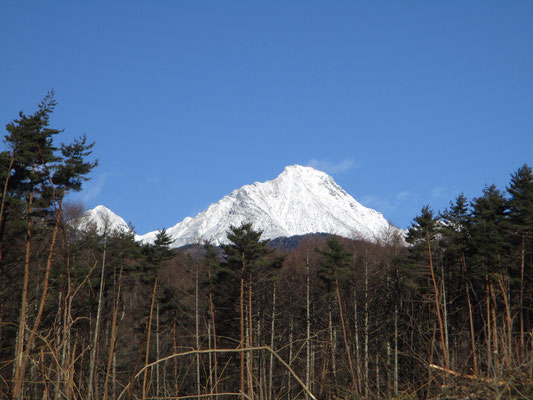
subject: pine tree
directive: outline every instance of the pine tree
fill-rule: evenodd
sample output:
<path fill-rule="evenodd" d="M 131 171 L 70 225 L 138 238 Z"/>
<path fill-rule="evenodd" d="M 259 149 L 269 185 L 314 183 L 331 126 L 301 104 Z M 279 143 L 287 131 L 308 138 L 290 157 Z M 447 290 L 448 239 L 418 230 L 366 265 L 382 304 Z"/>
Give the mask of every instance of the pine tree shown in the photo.
<path fill-rule="evenodd" d="M 509 247 L 506 235 L 506 217 L 507 203 L 501 192 L 493 185 L 484 187 L 482 196 L 474 199 L 471 204 L 472 208 L 470 224 L 470 239 L 473 263 L 481 274 L 489 274 L 500 271 L 506 264 L 505 259 L 507 255 Z"/>
<path fill-rule="evenodd" d="M 533 292 L 531 288 L 533 279 L 530 271 L 533 263 L 533 173 L 531 168 L 526 163 L 512 175 L 510 185 L 506 188 L 510 196 L 508 203 L 509 207 L 508 213 L 509 219 L 509 224 L 515 249 L 517 249 L 518 256 L 513 264 L 519 266 L 514 274 L 518 283 L 518 290 L 519 294 L 518 304 L 519 314 L 520 348 L 522 355 L 525 353 L 525 333 L 533 318 L 530 310 L 524 308 L 524 304 L 530 304 L 533 299 Z"/>
<path fill-rule="evenodd" d="M 343 305 L 341 300 L 340 287 L 339 281 L 348 282 L 347 278 L 351 271 L 349 268 L 352 255 L 334 236 L 327 239 L 327 249 L 323 251 L 316 249 L 321 254 L 323 259 L 319 271 L 319 277 L 326 285 L 328 292 L 332 289 L 332 283 L 334 284 L 335 298 L 337 304 L 342 331 L 346 354 L 348 361 L 350 376 L 353 386 L 353 396 L 358 395 L 358 384 L 353 365 L 344 316 Z"/>
<path fill-rule="evenodd" d="M 273 252 L 267 247 L 268 241 L 260 239 L 262 232 L 253 230 L 251 223 L 244 223 L 238 227 L 231 226 L 227 236 L 230 243 L 221 246 L 224 252 L 225 257 L 216 276 L 217 288 L 215 295 L 215 303 L 218 315 L 226 321 L 217 322 L 217 326 L 232 326 L 235 320 L 240 321 L 240 330 L 238 337 L 235 332 L 226 332 L 239 342 L 239 347 L 244 348 L 252 345 L 253 324 L 254 320 L 253 311 L 253 283 L 260 269 L 269 266 L 266 257 Z M 240 354 L 240 387 L 243 394 L 247 385 L 249 397 L 253 398 L 252 366 L 249 360 L 247 369 L 245 367 L 245 353 Z M 238 311 L 234 309 L 234 303 L 239 305 Z M 222 332 L 218 336 L 226 334 Z"/>
<path fill-rule="evenodd" d="M 25 225 L 24 252 L 24 259 L 18 262 L 23 265 L 21 299 L 15 355 L 15 365 L 13 377 L 13 398 L 23 397 L 22 391 L 29 354 L 34 345 L 48 295 L 52 264 L 61 218 L 63 198 L 68 191 L 79 191 L 86 175 L 97 165 L 97 161 L 89 162 L 84 160 L 90 155 L 93 144 L 88 144 L 84 136 L 68 145 L 63 144 L 58 147 L 53 138 L 62 131 L 49 127 L 50 115 L 54 110 L 56 105 L 53 92 L 50 92 L 39 105 L 38 111 L 29 116 L 20 111 L 18 118 L 6 126 L 5 142 L 11 154 L 9 165 L 5 178 L 0 217 L 0 246 L 3 245 L 6 223 L 12 222 L 16 226 Z M 34 293 L 40 298 L 35 305 L 36 309 L 35 315 L 27 315 L 30 288 L 29 283 L 30 272 L 40 273 L 32 263 L 34 257 L 33 238 L 38 233 L 47 234 L 49 225 L 53 226 L 44 267 L 44 275 L 40 283 L 40 294 Z M 10 242 L 14 242 L 14 237 L 10 235 Z M 26 338 L 26 329 L 31 329 Z M 32 326 L 28 326 L 31 320 L 33 316 Z M 22 230 L 18 230 L 17 234 L 22 234 Z M 15 255 L 13 261 L 17 263 Z"/>
<path fill-rule="evenodd" d="M 448 368 L 449 356 L 446 314 L 446 301 L 440 288 L 443 282 L 439 282 L 438 270 L 441 270 L 441 278 L 442 276 L 442 267 L 438 268 L 440 257 L 440 236 L 438 226 L 438 218 L 434 216 L 433 210 L 428 206 L 424 206 L 419 216 L 415 217 L 414 221 L 408 230 L 406 241 L 413 246 L 409 249 L 410 255 L 410 267 L 413 271 L 409 271 L 406 275 L 415 277 L 410 282 L 416 282 L 420 276 L 427 276 L 428 296 L 433 299 L 437 320 L 442 354 L 445 367 Z M 419 281 L 421 286 L 424 285 L 423 281 Z M 416 283 L 412 286 L 418 287 Z"/>

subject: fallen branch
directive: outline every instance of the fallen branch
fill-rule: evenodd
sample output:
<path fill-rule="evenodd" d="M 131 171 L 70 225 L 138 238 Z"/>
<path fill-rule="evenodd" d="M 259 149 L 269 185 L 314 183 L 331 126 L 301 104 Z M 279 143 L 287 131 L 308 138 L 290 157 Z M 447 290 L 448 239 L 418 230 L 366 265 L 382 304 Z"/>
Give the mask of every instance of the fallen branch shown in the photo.
<path fill-rule="evenodd" d="M 505 381 L 498 381 L 491 379 L 470 374 L 465 374 L 442 367 L 435 364 L 429 364 L 430 367 L 440 371 L 457 377 L 466 379 L 475 380 L 500 386 L 506 385 L 508 383 Z"/>
<path fill-rule="evenodd" d="M 136 378 L 138 378 L 145 370 L 165 361 L 178 357 L 198 354 L 219 353 L 238 353 L 261 350 L 266 350 L 275 356 L 279 362 L 283 364 L 305 391 L 313 400 L 318 400 L 311 392 L 300 378 L 296 374 L 289 364 L 284 360 L 272 349 L 266 345 L 261 346 L 245 348 L 225 349 L 192 350 L 180 353 L 176 353 L 147 364 L 142 368 L 133 376 L 131 381 L 124 388 L 116 400 L 120 400 L 124 394 L 130 387 Z M 247 397 L 244 393 L 239 393 L 239 395 Z M 186 396 L 182 398 L 191 398 L 195 396 Z M 205 397 L 203 394 L 199 396 Z M 211 395 L 218 395 L 216 394 L 208 394 Z"/>

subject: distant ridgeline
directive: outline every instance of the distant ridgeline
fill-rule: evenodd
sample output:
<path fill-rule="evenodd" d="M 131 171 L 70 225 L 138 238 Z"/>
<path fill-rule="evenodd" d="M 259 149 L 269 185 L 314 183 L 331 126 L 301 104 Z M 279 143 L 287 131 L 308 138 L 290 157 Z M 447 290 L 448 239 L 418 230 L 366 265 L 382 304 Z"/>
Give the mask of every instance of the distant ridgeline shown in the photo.
<path fill-rule="evenodd" d="M 193 218 L 188 217 L 165 232 L 173 239 L 172 248 L 207 240 L 217 245 L 228 242 L 226 235 L 231 226 L 238 226 L 244 223 L 252 223 L 255 229 L 263 232 L 262 239 L 274 239 L 280 237 L 289 237 L 314 233 L 325 233 L 334 234 L 348 238 L 360 239 L 375 242 L 394 233 L 401 234 L 402 231 L 388 223 L 381 213 L 363 206 L 334 182 L 333 178 L 323 172 L 307 167 L 294 165 L 286 167 L 276 179 L 262 183 L 256 183 L 237 189 Z M 153 232 L 136 236 L 136 240 L 146 243 L 153 243 L 158 232 Z M 93 209 L 84 216 L 87 222 L 94 218 L 97 225 L 101 226 L 101 218 L 95 219 L 100 214 Z M 105 209 L 110 221 L 122 221 L 116 225 L 125 225 L 124 221 L 109 210 Z M 106 208 L 99 205 L 98 209 Z"/>

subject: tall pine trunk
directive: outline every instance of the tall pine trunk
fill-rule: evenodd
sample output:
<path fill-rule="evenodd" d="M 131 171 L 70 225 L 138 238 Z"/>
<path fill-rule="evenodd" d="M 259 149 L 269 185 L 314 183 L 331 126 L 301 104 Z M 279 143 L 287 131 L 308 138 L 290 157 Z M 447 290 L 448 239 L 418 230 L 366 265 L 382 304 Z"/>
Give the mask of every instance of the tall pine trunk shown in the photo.
<path fill-rule="evenodd" d="M 306 386 L 311 389 L 310 384 L 311 360 L 311 343 L 310 314 L 310 286 L 309 263 L 309 256 L 307 253 L 306 262 Z M 306 392 L 306 400 L 309 400 L 309 396 Z"/>
<path fill-rule="evenodd" d="M 275 333 L 276 311 L 276 285 L 275 282 L 273 286 L 272 303 L 272 310 L 271 331 L 270 344 L 270 348 L 274 350 Z M 268 395 L 267 393 L 268 400 L 273 400 L 273 379 L 274 361 L 274 357 L 273 353 L 270 353 L 269 367 L 268 384 Z"/>
<path fill-rule="evenodd" d="M 22 295 L 17 337 L 15 357 L 13 381 L 14 381 L 13 398 L 18 400 L 22 398 L 23 381 L 24 377 L 22 372 L 23 362 L 24 342 L 26 326 L 26 315 L 28 304 L 28 289 L 30 270 L 29 272 L 30 264 L 31 245 L 32 223 L 31 215 L 33 210 L 33 198 L 34 194 L 33 189 L 30 192 L 28 204 L 28 216 L 26 234 L 25 259 L 24 268 L 23 288 Z"/>
<path fill-rule="evenodd" d="M 155 280 L 154 285 L 151 302 L 150 312 L 147 323 L 147 335 L 145 356 L 145 360 L 144 367 L 148 365 L 149 361 L 149 357 L 151 340 L 151 327 L 152 323 L 154 306 L 157 288 L 158 280 L 156 276 Z M 143 379 L 142 394 L 142 400 L 146 399 L 147 395 L 147 378 L 148 368 L 145 368 L 144 373 Z"/>
<path fill-rule="evenodd" d="M 435 304 L 435 306 L 437 317 L 440 335 L 442 349 L 445 366 L 445 368 L 449 369 L 448 354 L 448 349 L 446 345 L 446 341 L 442 317 L 441 314 L 441 309 L 439 301 L 440 296 L 436 280 L 435 275 L 433 264 L 431 246 L 430 241 L 429 230 L 426 229 L 426 233 L 428 250 L 428 254 L 430 273 L 431 281 L 433 285 Z"/>
<path fill-rule="evenodd" d="M 98 352 L 98 346 L 100 326 L 101 314 L 103 299 L 103 293 L 105 281 L 106 252 L 107 244 L 106 233 L 104 233 L 104 246 L 102 258 L 102 263 L 99 294 L 98 298 L 96 322 L 90 354 L 89 376 L 88 389 L 88 396 L 89 400 L 92 400 L 97 397 L 95 387 L 94 377 L 96 365 L 96 359 Z"/>
<path fill-rule="evenodd" d="M 346 352 L 348 360 L 351 377 L 354 390 L 354 396 L 358 395 L 357 383 L 357 379 L 354 371 L 351 354 L 350 347 L 349 347 L 347 334 L 344 320 L 344 316 L 340 294 L 339 285 L 338 279 L 336 279 L 336 291 L 337 301 L 339 309 L 340 320 L 342 326 L 343 336 L 345 347 Z"/>
<path fill-rule="evenodd" d="M 121 286 L 123 267 L 121 266 L 118 279 L 118 285 L 116 297 L 114 304 L 112 321 L 111 332 L 110 345 L 107 366 L 107 371 L 104 386 L 104 391 L 103 400 L 107 400 L 109 380 L 112 375 L 112 371 L 113 361 L 115 357 L 115 353 L 114 351 L 116 339 L 117 323 L 117 319 L 119 306 L 120 302 Z M 113 375 L 113 381 L 114 379 L 114 373 Z"/>

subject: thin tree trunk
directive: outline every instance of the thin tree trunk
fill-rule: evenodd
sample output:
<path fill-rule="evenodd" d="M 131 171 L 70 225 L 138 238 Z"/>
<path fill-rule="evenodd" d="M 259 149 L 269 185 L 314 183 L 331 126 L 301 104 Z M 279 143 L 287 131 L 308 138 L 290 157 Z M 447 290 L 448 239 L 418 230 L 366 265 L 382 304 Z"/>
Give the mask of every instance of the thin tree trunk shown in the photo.
<path fill-rule="evenodd" d="M 445 339 L 445 335 L 439 302 L 440 297 L 437 284 L 435 277 L 432 258 L 430 239 L 429 232 L 426 228 L 427 243 L 428 247 L 428 254 L 430 271 L 431 279 L 433 286 L 435 297 L 435 305 L 439 327 L 440 336 L 445 366 L 448 370 L 449 367 L 448 358 L 448 350 L 446 346 Z"/>
<path fill-rule="evenodd" d="M 159 301 L 156 305 L 156 359 L 160 359 L 160 335 L 159 314 Z M 159 364 L 157 364 L 156 367 L 156 395 L 160 397 L 160 371 Z"/>
<path fill-rule="evenodd" d="M 524 307 L 523 303 L 524 293 L 524 280 L 525 258 L 525 233 L 522 234 L 521 249 L 520 277 L 519 314 L 520 324 L 520 355 L 523 357 L 525 353 L 524 328 L 524 320 L 523 311 Z"/>
<path fill-rule="evenodd" d="M 357 294 L 356 290 L 355 283 L 353 287 L 354 307 L 354 339 L 355 343 L 356 365 L 357 380 L 358 388 L 359 393 L 361 389 L 361 375 L 362 377 L 361 368 L 360 346 L 359 333 L 358 315 L 357 306 Z"/>
<path fill-rule="evenodd" d="M 67 242 L 66 272 L 66 277 L 67 283 L 66 292 L 63 297 L 62 330 L 63 335 L 62 342 L 62 360 L 63 388 L 66 400 L 70 400 L 71 396 L 71 391 L 69 386 L 71 369 L 67 363 L 70 363 L 70 338 L 71 334 L 70 329 L 70 308 L 69 308 L 71 292 L 70 263 L 70 248 Z M 56 398 L 59 399 L 60 391 L 56 390 Z"/>
<path fill-rule="evenodd" d="M 195 280 L 195 326 L 196 348 L 198 350 L 200 350 L 200 344 L 199 321 L 199 278 L 198 263 L 196 263 Z M 196 376 L 197 396 L 201 395 L 201 387 L 200 364 L 200 355 L 201 354 L 197 353 L 196 358 Z"/>
<path fill-rule="evenodd" d="M 376 392 L 377 398 L 379 398 L 381 389 L 380 386 L 380 377 L 379 358 L 379 354 L 376 354 Z"/>
<path fill-rule="evenodd" d="M 31 246 L 31 234 L 32 222 L 31 218 L 34 192 L 31 189 L 28 205 L 28 217 L 26 235 L 26 246 L 24 270 L 23 290 L 22 293 L 21 305 L 17 335 L 17 342 L 16 347 L 13 379 L 14 381 L 13 398 L 19 400 L 22 396 L 23 380 L 24 378 L 22 372 L 23 362 L 24 342 L 26 323 L 26 313 L 28 305 L 28 291 L 30 258 Z"/>
<path fill-rule="evenodd" d="M 116 399 L 116 367 L 117 363 L 116 358 L 116 351 L 113 355 L 112 368 L 112 395 L 113 399 Z"/>
<path fill-rule="evenodd" d="M 41 298 L 36 317 L 28 338 L 26 345 L 26 349 L 24 350 L 22 360 L 20 372 L 20 376 L 23 380 L 27 363 L 29 359 L 29 352 L 33 347 L 37 334 L 38 328 L 39 328 L 47 298 L 53 255 L 59 229 L 62 207 L 62 200 L 60 200 L 56 214 L 56 219 L 46 265 L 43 281 Z"/>
<path fill-rule="evenodd" d="M 218 374 L 217 351 L 216 353 L 217 345 L 217 340 L 215 318 L 215 310 L 213 301 L 213 297 L 212 288 L 209 288 L 209 300 L 210 314 L 212 329 L 212 347 L 215 351 L 213 353 L 213 376 L 211 392 L 217 394 L 218 392 Z M 212 272 L 210 266 L 207 271 L 209 282 L 212 278 Z M 215 398 L 219 398 L 216 395 Z"/>
<path fill-rule="evenodd" d="M 339 284 L 338 279 L 336 279 L 336 289 L 337 301 L 339 309 L 339 313 L 341 321 L 344 343 L 349 365 L 350 373 L 352 378 L 352 382 L 354 389 L 354 396 L 358 395 L 357 382 L 357 378 L 354 371 L 351 354 L 344 320 L 344 317 L 340 295 Z"/>
<path fill-rule="evenodd" d="M 307 254 L 306 261 L 306 385 L 309 389 L 310 385 L 310 375 L 311 353 L 311 345 L 310 313 L 310 286 L 309 263 L 309 254 Z M 308 395 L 306 392 L 305 399 L 310 400 Z M 268 400 L 272 400 L 271 398 Z"/>
<path fill-rule="evenodd" d="M 443 312 L 443 321 L 444 325 L 445 343 L 445 347 L 446 357 L 449 363 L 449 342 L 448 319 L 447 304 L 446 291 L 446 287 L 445 283 L 443 267 L 441 265 L 441 282 L 442 290 Z M 453 370 L 453 366 L 452 367 Z"/>
<path fill-rule="evenodd" d="M 501 376 L 499 350 L 499 341 L 497 323 L 496 313 L 496 309 L 497 305 L 493 287 L 491 282 L 489 285 L 489 292 L 491 296 L 493 302 L 493 306 L 491 310 L 492 316 L 492 321 L 493 325 L 492 328 L 493 344 L 493 348 L 495 356 L 494 361 L 494 365 L 499 376 Z"/>
<path fill-rule="evenodd" d="M 390 336 L 387 340 L 386 345 L 386 363 L 385 367 L 386 379 L 386 388 L 387 398 L 391 398 L 392 396 L 391 385 L 391 364 L 392 366 L 391 359 L 391 343 Z"/>
<path fill-rule="evenodd" d="M 111 374 L 111 369 L 113 361 L 115 354 L 114 350 L 116 339 L 117 322 L 117 318 L 120 300 L 121 285 L 122 277 L 123 267 L 122 265 L 119 273 L 117 293 L 114 306 L 113 313 L 111 331 L 110 345 L 108 358 L 106 378 L 105 379 L 103 400 L 107 400 L 109 378 Z"/>
<path fill-rule="evenodd" d="M 492 346 L 492 332 L 491 319 L 490 298 L 488 277 L 486 277 L 486 319 L 487 339 L 486 337 L 487 343 L 487 373 L 490 378 L 491 372 L 493 373 Z"/>
<path fill-rule="evenodd" d="M 94 388 L 94 378 L 96 359 L 98 345 L 100 325 L 101 314 L 103 299 L 103 293 L 105 280 L 106 252 L 107 242 L 106 233 L 104 233 L 104 246 L 102 259 L 102 263 L 99 294 L 98 299 L 97 311 L 97 315 L 94 333 L 93 342 L 91 349 L 90 358 L 89 372 L 88 395 L 89 400 L 92 400 L 97 397 Z"/>
<path fill-rule="evenodd" d="M 394 394 L 397 398 L 399 389 L 399 373 L 398 366 L 399 368 L 398 357 L 398 306 L 399 305 L 395 304 L 394 311 Z"/>
<path fill-rule="evenodd" d="M 213 302 L 212 293 L 211 290 L 209 294 L 209 298 L 211 313 L 212 326 L 213 342 L 213 349 L 216 350 L 217 348 L 217 337 L 216 333 L 215 314 L 214 306 Z M 216 395 L 218 392 L 218 375 L 217 352 L 215 351 L 213 355 L 214 369 L 214 386 L 213 390 Z"/>
<path fill-rule="evenodd" d="M 175 397 L 179 397 L 179 392 L 178 373 L 178 369 L 177 358 L 174 358 L 174 387 Z M 173 327 L 173 353 L 177 353 L 176 331 L 176 323 L 174 320 Z"/>
<path fill-rule="evenodd" d="M 148 329 L 146 345 L 145 360 L 145 366 L 148 365 L 149 359 L 150 344 L 151 332 L 151 328 L 153 312 L 158 280 L 156 276 L 155 280 L 152 297 L 147 329 Z M 147 395 L 147 375 L 148 369 L 145 369 L 144 373 L 143 382 L 143 391 L 142 400 L 146 399 Z"/>
<path fill-rule="evenodd" d="M 328 327 L 329 335 L 330 350 L 331 370 L 333 381 L 333 385 L 328 386 L 328 391 L 331 395 L 331 386 L 336 387 L 337 381 L 336 357 L 336 337 L 334 334 L 332 311 L 331 302 L 329 305 L 328 317 L 329 321 Z"/>
<path fill-rule="evenodd" d="M 432 321 L 433 325 L 431 328 L 432 336 L 430 349 L 429 362 L 430 360 L 429 365 L 432 365 L 434 361 L 434 354 L 436 338 L 435 339 L 436 331 L 434 321 Z M 431 384 L 433 380 L 432 376 L 433 372 L 431 367 L 428 367 L 428 375 L 426 395 L 426 399 L 428 399 L 430 395 L 431 391 Z"/>
<path fill-rule="evenodd" d="M 472 306 L 470 296 L 470 292 L 468 287 L 468 283 L 466 277 L 466 262 L 464 252 L 461 256 L 463 266 L 463 270 L 465 277 L 465 292 L 466 294 L 469 313 L 469 320 L 471 341 L 471 345 L 473 358 L 474 370 L 474 376 L 479 374 L 478 368 L 477 353 L 476 347 L 475 334 L 473 320 Z"/>
<path fill-rule="evenodd" d="M 275 282 L 273 286 L 272 303 L 272 315 L 271 328 L 270 347 L 274 350 L 275 331 L 276 311 L 276 286 Z M 268 400 L 272 400 L 273 396 L 273 376 L 274 360 L 274 356 L 271 352 L 270 356 L 269 365 L 268 392 Z M 308 381 L 306 381 L 306 385 L 309 387 Z"/>
<path fill-rule="evenodd" d="M 294 327 L 294 323 L 293 314 L 290 315 L 289 326 L 289 358 L 288 363 L 290 367 L 292 365 L 293 357 L 293 345 L 294 339 L 293 335 Z M 292 396 L 290 395 L 292 394 L 291 387 L 292 386 L 291 377 L 292 377 L 289 370 L 288 380 L 287 395 L 287 400 L 291 400 Z"/>
<path fill-rule="evenodd" d="M 364 306 L 365 321 L 364 328 L 364 376 L 365 398 L 368 398 L 369 394 L 369 351 L 368 353 L 369 345 L 369 317 L 368 284 L 368 263 L 367 256 L 365 256 L 365 263 L 364 261 L 365 269 L 365 283 L 364 299 L 365 297 Z"/>
<path fill-rule="evenodd" d="M 209 388 L 209 393 L 213 395 L 214 384 L 215 378 L 214 374 L 213 361 L 213 353 L 208 353 L 208 360 L 209 370 L 207 376 L 208 381 L 207 385 Z M 211 321 L 208 317 L 206 323 L 207 327 L 208 343 L 208 349 L 213 350 L 213 340 Z"/>
<path fill-rule="evenodd" d="M 248 299 L 248 312 L 249 316 L 248 318 L 249 328 L 248 347 L 253 347 L 253 325 L 252 302 L 252 275 L 251 271 L 249 276 Z M 253 374 L 253 352 L 247 352 L 248 358 L 248 395 L 250 399 L 254 399 Z"/>
<path fill-rule="evenodd" d="M 245 333 L 244 324 L 244 274 L 246 265 L 245 262 L 245 255 L 243 251 L 242 256 L 242 267 L 240 281 L 240 336 L 241 334 L 240 343 L 240 347 L 242 350 L 245 346 L 244 337 Z M 241 399 L 246 400 L 245 389 L 245 356 L 244 352 L 240 352 L 240 381 Z"/>
<path fill-rule="evenodd" d="M 504 285 L 503 279 L 500 275 L 498 278 L 498 282 L 504 301 L 505 310 L 506 314 L 507 341 L 507 351 L 505 352 L 507 365 L 508 368 L 511 368 L 512 350 L 512 320 L 509 300 L 508 297 L 508 291 Z"/>

